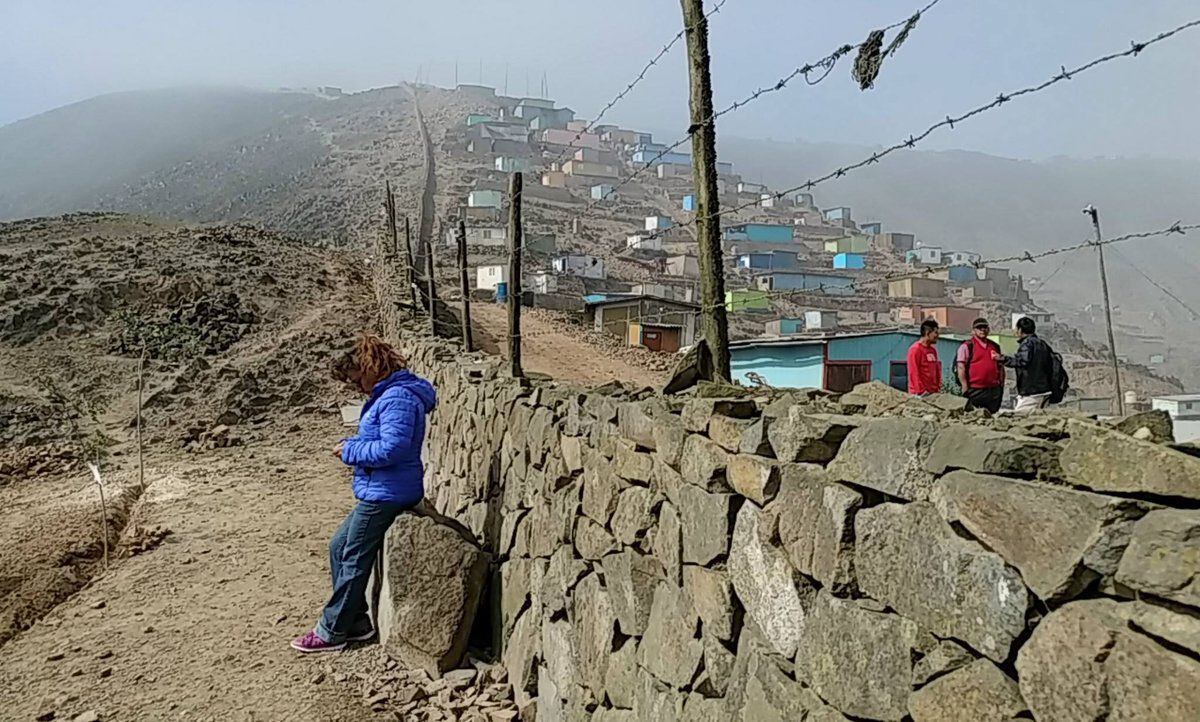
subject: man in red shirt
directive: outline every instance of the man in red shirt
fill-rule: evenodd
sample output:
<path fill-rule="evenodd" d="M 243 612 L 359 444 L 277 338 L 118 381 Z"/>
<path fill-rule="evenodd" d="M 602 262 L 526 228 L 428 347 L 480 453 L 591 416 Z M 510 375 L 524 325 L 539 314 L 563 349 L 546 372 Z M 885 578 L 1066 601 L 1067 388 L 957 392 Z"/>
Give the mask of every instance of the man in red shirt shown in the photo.
<path fill-rule="evenodd" d="M 967 409 L 976 408 L 986 409 L 994 415 L 998 412 L 1002 402 L 1005 377 L 1004 367 L 993 357 L 1001 352 L 998 344 L 988 338 L 990 328 L 986 319 L 981 317 L 974 321 L 972 338 L 963 343 L 959 348 L 956 357 L 955 371 L 964 395 L 968 402 Z"/>
<path fill-rule="evenodd" d="M 942 368 L 937 352 L 936 343 L 939 337 L 939 325 L 934 319 L 927 319 L 921 325 L 921 338 L 912 344 L 908 351 L 907 360 L 909 394 L 926 395 L 940 392 L 942 381 Z"/>

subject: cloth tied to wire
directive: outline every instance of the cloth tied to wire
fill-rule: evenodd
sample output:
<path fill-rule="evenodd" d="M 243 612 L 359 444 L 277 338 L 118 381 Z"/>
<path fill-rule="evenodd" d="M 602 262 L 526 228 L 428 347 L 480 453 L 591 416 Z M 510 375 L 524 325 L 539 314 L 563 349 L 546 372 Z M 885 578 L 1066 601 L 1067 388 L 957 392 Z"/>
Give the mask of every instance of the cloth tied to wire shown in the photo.
<path fill-rule="evenodd" d="M 887 47 L 883 49 L 884 30 L 878 30 L 872 31 L 861 45 L 852 70 L 852 77 L 864 91 L 873 87 L 881 69 L 884 58 L 892 56 L 905 41 L 910 33 L 917 23 L 920 17 L 919 13 L 909 18 L 896 36 Z"/>

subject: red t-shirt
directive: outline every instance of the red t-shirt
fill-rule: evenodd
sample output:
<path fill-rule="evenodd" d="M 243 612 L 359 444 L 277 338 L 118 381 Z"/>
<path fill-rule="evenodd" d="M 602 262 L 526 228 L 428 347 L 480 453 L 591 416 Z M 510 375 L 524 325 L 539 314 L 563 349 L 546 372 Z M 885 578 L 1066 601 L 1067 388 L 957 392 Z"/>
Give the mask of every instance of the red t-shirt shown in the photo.
<path fill-rule="evenodd" d="M 1004 382 L 1004 376 L 1003 367 L 991 357 L 992 351 L 997 350 L 990 342 L 973 337 L 959 347 L 956 357 L 956 364 L 968 364 L 968 353 L 970 357 L 968 368 L 968 381 L 971 389 L 984 389 L 1002 386 Z"/>
<path fill-rule="evenodd" d="M 911 345 L 907 355 L 908 379 L 909 393 L 916 394 L 938 393 L 941 389 L 942 377 L 942 369 L 935 344 L 927 346 L 918 340 Z"/>

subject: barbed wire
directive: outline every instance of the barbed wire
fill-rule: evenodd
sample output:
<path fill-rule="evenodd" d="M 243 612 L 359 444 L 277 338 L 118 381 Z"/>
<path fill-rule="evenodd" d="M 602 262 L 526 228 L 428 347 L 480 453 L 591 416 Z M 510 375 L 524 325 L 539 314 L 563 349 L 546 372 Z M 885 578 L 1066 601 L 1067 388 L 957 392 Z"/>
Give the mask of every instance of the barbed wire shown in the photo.
<path fill-rule="evenodd" d="M 820 184 L 841 177 L 852 171 L 877 163 L 883 158 L 902 149 L 911 149 L 941 128 L 948 127 L 952 129 L 960 123 L 1005 104 L 1019 97 L 1037 93 L 1103 64 L 1125 57 L 1136 56 L 1149 47 L 1200 25 L 1200 18 L 1183 24 L 1143 42 L 1132 42 L 1129 49 L 1102 56 L 1070 70 L 1063 65 L 1060 72 L 1048 80 L 1041 83 L 998 95 L 991 101 L 954 117 L 948 116 L 943 120 L 933 124 L 917 135 L 910 134 L 908 138 L 885 148 L 860 161 L 842 166 L 822 176 L 808 180 L 802 184 L 724 209 L 702 218 L 709 221 L 759 205 L 765 198 L 782 199 L 791 194 L 809 191 Z M 681 228 L 697 225 L 701 219 L 697 217 L 674 226 Z"/>
<path fill-rule="evenodd" d="M 603 108 L 591 122 L 580 130 L 558 157 L 542 166 L 549 167 L 560 162 L 573 150 L 578 150 L 574 143 L 578 141 L 600 123 L 601 119 L 618 103 L 632 91 L 645 77 L 649 70 L 657 64 L 685 35 L 689 28 L 685 26 L 665 45 L 646 64 L 634 79 L 610 101 Z M 718 0 L 711 10 L 703 15 L 705 20 L 718 13 L 728 0 Z"/>
<path fill-rule="evenodd" d="M 721 110 L 714 112 L 701 122 L 690 126 L 682 137 L 670 144 L 601 197 L 590 202 L 580 211 L 580 215 L 588 212 L 599 202 L 606 200 L 658 163 L 663 158 L 691 139 L 698 129 L 712 124 L 724 115 L 734 112 L 766 95 L 783 90 L 792 81 L 802 75 L 810 86 L 817 85 L 829 76 L 839 60 L 844 56 L 863 46 L 865 42 L 854 44 L 843 44 L 819 60 L 796 68 L 772 85 L 759 88 L 740 100 L 735 101 Z M 881 28 L 878 32 L 885 32 L 916 21 L 925 13 L 942 1 L 932 0 L 923 7 L 907 18 Z M 823 71 L 816 80 L 809 80 L 809 74 L 816 70 Z"/>
<path fill-rule="evenodd" d="M 1184 225 L 1178 221 L 1169 227 L 1159 230 L 1131 233 L 1100 241 L 1088 240 L 1075 244 L 1034 253 L 1027 251 L 1020 254 L 979 260 L 966 264 L 940 264 L 862 279 L 844 284 L 820 284 L 814 288 L 800 289 L 775 290 L 749 289 L 770 298 L 790 298 L 800 296 L 818 296 L 827 298 L 831 295 L 840 295 L 848 291 L 854 291 L 869 285 L 874 287 L 891 281 L 925 277 L 958 266 L 970 266 L 976 269 L 1007 263 L 1034 262 L 1039 259 L 1077 251 L 1093 247 L 1104 246 L 1136 240 L 1175 234 L 1185 234 L 1189 231 L 1200 229 L 1200 224 Z M 789 273 L 833 276 L 832 269 L 808 270 L 798 269 Z M 703 310 L 710 310 L 725 303 L 704 306 Z"/>

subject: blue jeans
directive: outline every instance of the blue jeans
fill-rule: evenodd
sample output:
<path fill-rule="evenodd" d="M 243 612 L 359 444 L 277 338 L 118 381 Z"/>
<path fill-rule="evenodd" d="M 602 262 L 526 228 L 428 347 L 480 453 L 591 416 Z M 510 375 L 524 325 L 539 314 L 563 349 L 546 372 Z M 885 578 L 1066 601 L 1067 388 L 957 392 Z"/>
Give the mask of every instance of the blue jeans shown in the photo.
<path fill-rule="evenodd" d="M 359 501 L 335 533 L 329 545 L 331 575 L 333 591 L 317 625 L 316 630 L 319 637 L 329 643 L 342 643 L 348 636 L 363 633 L 371 627 L 365 595 L 375 558 L 382 545 L 385 534 L 397 516 L 412 505 Z"/>

